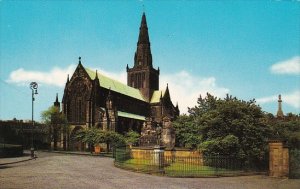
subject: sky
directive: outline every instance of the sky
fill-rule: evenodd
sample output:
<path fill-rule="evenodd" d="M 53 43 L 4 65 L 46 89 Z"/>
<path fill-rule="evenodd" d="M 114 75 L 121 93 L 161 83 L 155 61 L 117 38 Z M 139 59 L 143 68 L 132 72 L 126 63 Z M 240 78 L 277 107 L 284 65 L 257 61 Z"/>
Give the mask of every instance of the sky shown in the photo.
<path fill-rule="evenodd" d="M 34 107 L 34 118 L 39 121 L 41 113 L 54 103 L 57 92 L 60 101 L 62 99 L 64 87 L 68 74 L 72 75 L 78 63 L 78 57 L 81 56 L 83 66 L 99 71 L 126 84 L 126 65 L 133 66 L 135 53 L 142 13 L 145 11 L 148 25 L 154 68 L 160 67 L 160 89 L 165 89 L 168 83 L 173 103 L 178 103 L 181 113 L 187 113 L 187 107 L 195 106 L 199 95 L 205 96 L 207 92 L 221 98 L 229 94 L 243 100 L 249 100 L 256 99 L 257 104 L 261 106 L 263 111 L 276 114 L 278 94 L 282 95 L 284 113 L 300 113 L 300 0 L 282 1 L 199 1 L 195 0 L 187 1 L 182 0 L 172 1 L 145 1 L 140 0 L 120 1 L 14 1 L 0 0 L 0 120 L 9 120 L 14 118 L 26 120 L 31 119 L 31 90 L 29 86 L 30 82 L 35 81 L 39 84 L 38 93 L 35 98 Z"/>

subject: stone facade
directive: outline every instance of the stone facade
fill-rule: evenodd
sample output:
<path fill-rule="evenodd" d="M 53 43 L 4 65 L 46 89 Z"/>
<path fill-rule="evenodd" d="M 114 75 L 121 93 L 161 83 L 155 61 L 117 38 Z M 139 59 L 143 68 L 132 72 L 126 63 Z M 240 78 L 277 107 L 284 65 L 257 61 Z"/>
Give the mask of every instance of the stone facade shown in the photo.
<path fill-rule="evenodd" d="M 84 128 L 95 127 L 105 130 L 110 130 L 122 133 L 132 130 L 141 133 L 145 124 L 153 131 L 158 127 L 163 127 L 163 118 L 168 117 L 171 121 L 179 115 L 179 110 L 178 105 L 174 106 L 171 100 L 168 85 L 165 90 L 159 90 L 159 69 L 153 68 L 151 51 L 148 30 L 145 13 L 142 18 L 136 52 L 134 58 L 134 65 L 131 69 L 127 64 L 127 85 L 107 77 L 96 71 L 84 67 L 80 57 L 78 66 L 70 79 L 68 75 L 61 106 L 57 99 L 54 105 L 62 108 L 62 113 L 66 115 L 68 121 L 72 126 L 71 136 L 76 130 Z"/>

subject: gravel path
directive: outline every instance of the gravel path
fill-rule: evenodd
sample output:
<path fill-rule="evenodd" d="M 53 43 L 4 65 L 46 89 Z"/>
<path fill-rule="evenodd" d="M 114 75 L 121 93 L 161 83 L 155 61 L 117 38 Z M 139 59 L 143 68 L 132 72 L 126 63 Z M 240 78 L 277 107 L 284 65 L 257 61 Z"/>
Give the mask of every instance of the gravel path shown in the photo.
<path fill-rule="evenodd" d="M 55 189 L 64 188 L 68 189 L 85 188 L 101 188 L 105 189 L 116 188 L 120 189 L 125 188 L 131 189 L 152 188 L 164 188 L 177 189 L 193 188 L 239 189 L 296 189 L 300 188 L 300 180 L 278 179 L 260 175 L 256 176 L 227 177 L 219 178 L 172 178 L 136 173 L 120 169 L 113 166 L 113 158 L 72 155 L 48 153 L 39 151 L 37 159 L 19 163 L 0 166 L 0 188 L 6 189 L 13 188 Z"/>

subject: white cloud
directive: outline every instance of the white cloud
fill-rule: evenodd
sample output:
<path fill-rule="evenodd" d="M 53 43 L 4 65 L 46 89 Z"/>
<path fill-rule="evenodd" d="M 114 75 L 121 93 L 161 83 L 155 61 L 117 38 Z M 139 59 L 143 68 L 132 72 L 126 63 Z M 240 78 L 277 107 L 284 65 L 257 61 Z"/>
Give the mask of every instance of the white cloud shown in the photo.
<path fill-rule="evenodd" d="M 196 105 L 197 99 L 199 95 L 206 96 L 207 91 L 208 92 L 218 97 L 224 97 L 228 92 L 229 94 L 229 89 L 217 86 L 216 82 L 216 78 L 212 77 L 203 78 L 195 76 L 190 73 L 186 71 L 182 71 L 172 74 L 162 74 L 160 78 L 160 89 L 164 90 L 168 83 L 172 101 L 176 106 L 176 102 L 178 102 L 181 113 L 187 113 L 187 107 L 192 107 Z M 72 75 L 75 69 L 75 65 L 71 65 L 66 68 L 53 68 L 50 72 L 31 71 L 25 70 L 21 68 L 12 72 L 9 77 L 8 82 L 19 84 L 27 84 L 32 81 L 35 81 L 42 84 L 51 85 L 60 87 L 64 87 L 66 80 L 67 73 L 68 74 Z M 125 84 L 127 83 L 127 72 L 118 72 L 114 73 L 112 72 L 94 68 L 93 70 L 98 70 L 98 72 L 121 82 Z"/>
<path fill-rule="evenodd" d="M 171 98 L 174 103 L 178 102 L 181 113 L 187 113 L 187 107 L 194 107 L 200 94 L 201 94 L 203 98 L 206 94 L 208 92 L 218 97 L 225 97 L 226 94 L 229 93 L 229 89 L 227 88 L 217 86 L 216 82 L 216 78 L 212 77 L 203 78 L 195 76 L 190 73 L 186 71 L 182 71 L 177 73 L 171 74 L 163 74 L 160 78 L 160 88 L 165 89 L 168 82 Z"/>
<path fill-rule="evenodd" d="M 272 65 L 270 69 L 272 73 L 279 74 L 300 74 L 300 56 L 296 56 L 287 60 L 281 61 Z"/>
<path fill-rule="evenodd" d="M 22 68 L 20 68 L 11 72 L 7 81 L 7 82 L 22 85 L 26 85 L 31 82 L 35 81 L 40 84 L 52 85 L 53 86 L 63 87 L 65 84 L 67 78 L 67 74 L 73 74 L 73 73 L 75 69 L 75 65 L 71 65 L 66 68 L 61 68 L 55 67 L 51 70 L 49 72 L 35 71 L 25 70 Z"/>
<path fill-rule="evenodd" d="M 276 102 L 278 100 L 278 96 L 274 95 L 272 96 L 264 97 L 256 99 L 256 102 L 259 104 L 263 104 Z"/>
<path fill-rule="evenodd" d="M 282 94 L 282 99 L 283 103 L 289 104 L 288 105 L 298 109 L 300 108 L 300 90 L 297 90 L 290 93 Z M 272 95 L 274 96 L 265 97 L 257 99 L 256 102 L 259 104 L 276 103 L 278 99 L 278 96 L 276 95 Z"/>

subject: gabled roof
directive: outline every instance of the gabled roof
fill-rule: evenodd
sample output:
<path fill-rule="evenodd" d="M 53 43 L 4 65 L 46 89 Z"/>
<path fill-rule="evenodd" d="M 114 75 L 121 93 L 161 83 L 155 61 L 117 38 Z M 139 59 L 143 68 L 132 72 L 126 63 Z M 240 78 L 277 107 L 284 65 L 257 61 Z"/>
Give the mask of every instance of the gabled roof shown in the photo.
<path fill-rule="evenodd" d="M 120 82 L 103 75 L 102 74 L 98 72 L 97 74 L 99 79 L 99 83 L 101 87 L 108 89 L 110 88 L 111 90 L 125 95 L 142 101 L 145 101 L 142 95 L 139 90 L 126 85 Z M 84 68 L 92 80 L 95 78 L 96 74 L 96 72 L 88 68 Z"/>
<path fill-rule="evenodd" d="M 155 90 L 153 93 L 152 97 L 150 101 L 150 103 L 156 103 L 160 102 L 160 97 L 162 96 L 163 97 L 164 96 L 166 91 L 164 90 Z"/>

